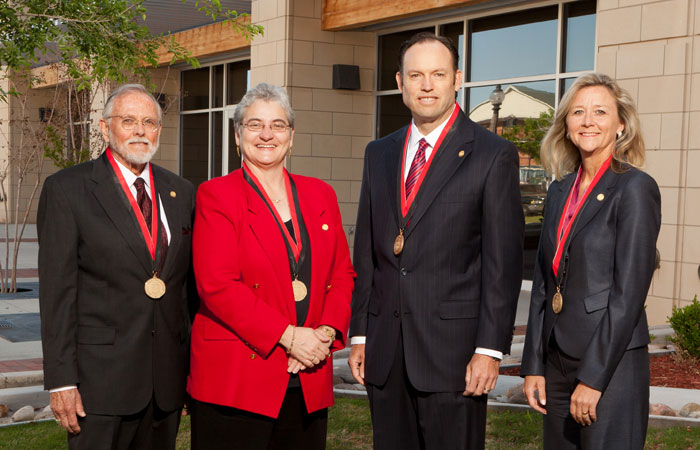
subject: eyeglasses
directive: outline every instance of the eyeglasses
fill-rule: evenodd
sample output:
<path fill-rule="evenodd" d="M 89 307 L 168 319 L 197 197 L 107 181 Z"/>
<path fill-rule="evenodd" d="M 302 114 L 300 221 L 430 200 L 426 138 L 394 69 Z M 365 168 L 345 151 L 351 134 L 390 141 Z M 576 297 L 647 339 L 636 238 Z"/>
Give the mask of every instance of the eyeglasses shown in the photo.
<path fill-rule="evenodd" d="M 242 125 L 250 131 L 255 132 L 261 132 L 265 127 L 265 123 L 260 120 L 252 119 Z M 269 126 L 272 132 L 281 133 L 286 131 L 292 127 L 281 120 L 274 120 Z"/>
<path fill-rule="evenodd" d="M 138 119 L 128 116 L 113 115 L 106 118 L 110 119 L 114 117 L 118 117 L 122 120 L 120 124 L 123 130 L 129 131 L 133 129 L 140 123 L 147 132 L 155 132 L 159 130 L 161 126 L 160 121 L 152 118 L 145 118 L 139 121 Z"/>

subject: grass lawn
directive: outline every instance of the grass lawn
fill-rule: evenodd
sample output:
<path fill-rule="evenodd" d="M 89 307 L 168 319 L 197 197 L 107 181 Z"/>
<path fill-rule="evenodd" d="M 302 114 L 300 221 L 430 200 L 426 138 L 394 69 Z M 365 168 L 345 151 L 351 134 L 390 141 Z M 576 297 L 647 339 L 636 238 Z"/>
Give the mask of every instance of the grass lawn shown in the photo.
<path fill-rule="evenodd" d="M 337 398 L 335 406 L 329 410 L 328 450 L 354 450 L 371 449 L 371 425 L 367 399 Z M 528 450 L 541 448 L 541 418 L 538 413 L 526 411 L 506 411 L 490 411 L 488 415 L 486 448 L 492 450 Z M 0 428 L 0 450 L 50 450 L 67 448 L 65 434 L 55 422 L 41 422 Z M 700 448 L 700 427 L 675 427 L 663 429 L 650 429 L 648 433 L 646 449 L 651 450 L 671 449 L 676 450 Z M 180 429 L 177 446 L 178 450 L 189 449 L 189 436 L 190 424 L 189 417 L 184 417 Z"/>

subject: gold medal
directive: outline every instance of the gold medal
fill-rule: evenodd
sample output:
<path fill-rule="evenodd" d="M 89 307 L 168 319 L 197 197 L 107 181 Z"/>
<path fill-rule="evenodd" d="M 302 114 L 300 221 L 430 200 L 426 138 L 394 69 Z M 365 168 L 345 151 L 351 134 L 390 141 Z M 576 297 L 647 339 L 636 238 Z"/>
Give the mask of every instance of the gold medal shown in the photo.
<path fill-rule="evenodd" d="M 552 301 L 552 306 L 553 312 L 558 315 L 561 311 L 563 307 L 563 296 L 561 295 L 560 288 L 561 287 L 557 286 L 557 291 L 554 295 Z"/>
<path fill-rule="evenodd" d="M 161 298 L 165 294 L 166 290 L 166 284 L 159 278 L 154 274 L 152 278 L 148 279 L 145 283 L 145 293 L 151 298 L 155 300 Z"/>
<path fill-rule="evenodd" d="M 301 281 L 295 278 L 292 282 L 292 287 L 295 301 L 299 302 L 303 300 L 307 295 L 308 290 L 305 284 Z"/>
<path fill-rule="evenodd" d="M 399 233 L 395 239 L 393 247 L 393 251 L 396 256 L 397 256 L 402 252 L 404 245 L 405 240 L 403 234 L 403 228 L 402 230 L 401 228 Z"/>

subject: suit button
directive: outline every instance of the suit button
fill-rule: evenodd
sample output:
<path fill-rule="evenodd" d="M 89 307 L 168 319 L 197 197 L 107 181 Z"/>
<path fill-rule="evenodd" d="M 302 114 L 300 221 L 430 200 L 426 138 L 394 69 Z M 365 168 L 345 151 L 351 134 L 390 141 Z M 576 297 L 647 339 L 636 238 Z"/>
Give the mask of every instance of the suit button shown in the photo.
<path fill-rule="evenodd" d="M 256 356 L 255 354 L 250 354 L 250 359 L 253 360 L 257 357 Z"/>
<path fill-rule="evenodd" d="M 393 313 L 394 317 L 398 318 L 399 316 L 399 312 L 395 310 Z"/>
<path fill-rule="evenodd" d="M 257 283 L 255 283 L 253 287 L 255 289 L 259 288 L 259 284 Z"/>
<path fill-rule="evenodd" d="M 155 330 L 152 330 L 151 334 L 153 335 L 151 336 L 155 336 Z"/>
<path fill-rule="evenodd" d="M 402 276 L 406 276 L 407 274 L 407 270 L 406 268 L 402 268 L 401 267 L 400 272 Z"/>

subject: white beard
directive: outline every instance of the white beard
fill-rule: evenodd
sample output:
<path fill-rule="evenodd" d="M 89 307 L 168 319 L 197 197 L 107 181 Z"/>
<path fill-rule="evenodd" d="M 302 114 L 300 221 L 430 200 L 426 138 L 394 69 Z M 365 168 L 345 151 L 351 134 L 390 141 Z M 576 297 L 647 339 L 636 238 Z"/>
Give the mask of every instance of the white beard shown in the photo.
<path fill-rule="evenodd" d="M 130 163 L 140 165 L 148 163 L 159 148 L 159 136 L 156 141 L 154 145 L 145 138 L 140 138 L 136 137 L 126 140 L 123 145 L 118 145 L 115 140 L 112 132 L 110 128 L 109 133 L 110 148 L 121 156 L 125 160 Z M 129 144 L 134 143 L 142 143 L 140 142 L 148 144 L 148 148 L 147 152 L 133 152 L 129 151 Z"/>

